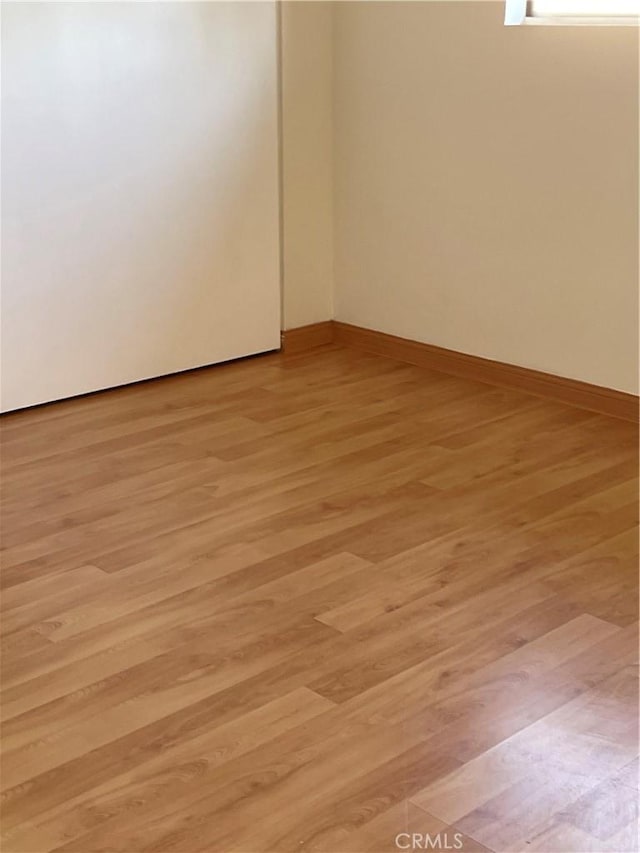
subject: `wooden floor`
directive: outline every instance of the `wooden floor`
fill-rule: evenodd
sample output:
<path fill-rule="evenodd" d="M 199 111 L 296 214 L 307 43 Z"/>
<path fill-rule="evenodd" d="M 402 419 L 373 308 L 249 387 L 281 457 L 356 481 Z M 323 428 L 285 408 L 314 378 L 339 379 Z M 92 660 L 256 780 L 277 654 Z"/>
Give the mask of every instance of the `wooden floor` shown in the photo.
<path fill-rule="evenodd" d="M 258 358 L 6 416 L 3 421 L 3 851 L 190 851 L 328 851 L 332 853 L 434 849 L 473 851 L 637 851 L 637 433 L 629 423 L 329 345 L 307 354 Z"/>

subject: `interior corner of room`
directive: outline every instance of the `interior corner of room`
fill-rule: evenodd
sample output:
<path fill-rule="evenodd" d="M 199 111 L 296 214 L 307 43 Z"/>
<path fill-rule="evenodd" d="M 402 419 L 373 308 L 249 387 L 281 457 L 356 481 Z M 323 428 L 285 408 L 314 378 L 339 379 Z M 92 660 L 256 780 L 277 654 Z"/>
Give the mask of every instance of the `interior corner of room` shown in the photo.
<path fill-rule="evenodd" d="M 148 32 L 142 6 L 5 4 L 3 65 L 3 408 L 7 410 L 277 348 L 284 332 L 333 321 L 629 395 L 638 394 L 638 47 L 637 30 L 621 28 L 504 28 L 502 2 L 331 3 L 290 1 L 279 4 L 214 4 L 160 5 Z M 26 29 L 38 60 L 26 62 L 19 46 Z M 117 54 L 119 64 L 106 77 L 103 65 Z M 174 27 L 171 54 L 162 39 Z M 314 340 L 327 340 L 328 326 Z"/>
<path fill-rule="evenodd" d="M 631 395 L 638 394 L 638 29 L 628 28 L 503 28 L 503 2 L 284 3 L 284 71 L 285 329 L 330 319 L 354 326 Z M 286 35 L 298 33 L 297 48 L 286 51 Z M 298 100 L 304 101 L 305 121 L 296 123 Z M 334 183 L 317 184 L 317 176 L 331 171 Z M 333 29 L 319 23 L 322 16 L 333 18 Z"/>
<path fill-rule="evenodd" d="M 543 11 L 630 5 L 631 0 L 520 0 L 516 19 L 505 26 L 505 3 L 494 0 L 75 2 L 2 2 L 2 199 L 0 592 L 2 849 L 10 853 L 396 853 L 400 850 L 489 853 L 638 853 L 638 336 L 639 28 L 527 18 Z"/>

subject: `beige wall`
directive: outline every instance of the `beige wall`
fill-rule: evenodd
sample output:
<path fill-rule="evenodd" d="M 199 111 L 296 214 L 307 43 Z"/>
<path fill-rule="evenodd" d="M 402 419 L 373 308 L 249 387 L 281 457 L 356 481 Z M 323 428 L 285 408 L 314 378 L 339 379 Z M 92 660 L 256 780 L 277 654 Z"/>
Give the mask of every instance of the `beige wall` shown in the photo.
<path fill-rule="evenodd" d="M 340 320 L 450 348 L 628 391 L 637 391 L 638 284 L 638 31 L 632 28 L 546 27 L 503 28 L 503 3 L 459 2 L 338 3 L 336 7 L 334 64 L 336 315 Z"/>
<path fill-rule="evenodd" d="M 284 328 L 292 328 L 332 318 L 333 311 L 332 128 L 332 3 L 291 0 L 282 4 L 282 146 L 283 268 L 284 284 L 283 307 Z"/>
<path fill-rule="evenodd" d="M 503 28 L 503 2 L 290 2 L 281 8 L 283 313 L 285 329 L 336 318 L 439 345 L 627 390 L 636 387 L 637 328 L 637 205 L 638 31 L 614 28 Z M 24 52 L 20 38 L 4 51 L 3 174 L 3 388 L 7 408 L 278 345 L 275 98 L 275 19 L 267 4 L 192 4 L 158 6 L 158 25 L 146 43 L 145 10 L 109 4 L 9 4 L 3 38 L 18 26 L 43 48 Z M 111 50 L 124 74 L 100 81 L 108 109 L 90 94 Z M 41 107 L 63 91 L 55 74 L 69 76 L 70 87 L 56 116 Z M 234 35 L 233 64 L 210 45 Z M 149 49 L 121 52 L 121 41 L 132 34 Z M 63 41 L 71 18 L 83 33 Z M 144 168 L 130 169 L 132 143 Z M 172 59 L 182 51 L 181 75 L 173 73 Z M 230 76 L 223 87 L 217 55 Z M 103 174 L 126 175 L 127 181 L 99 179 Z M 28 92 L 32 105 L 25 109 L 20 92 Z M 171 52 L 161 39 L 172 30 Z M 202 162 L 213 165 L 205 182 Z"/>

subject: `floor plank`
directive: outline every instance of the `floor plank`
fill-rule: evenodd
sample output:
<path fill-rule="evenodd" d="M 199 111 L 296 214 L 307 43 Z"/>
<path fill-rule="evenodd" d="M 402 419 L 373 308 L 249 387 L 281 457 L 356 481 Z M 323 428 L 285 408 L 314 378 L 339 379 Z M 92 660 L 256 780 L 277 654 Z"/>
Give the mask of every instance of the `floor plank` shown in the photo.
<path fill-rule="evenodd" d="M 0 428 L 2 455 L 2 849 L 15 853 L 150 851 L 381 853 L 402 849 L 458 849 L 480 853 L 637 851 L 638 435 L 633 424 L 329 344 L 311 352 L 255 358 L 4 416 Z"/>

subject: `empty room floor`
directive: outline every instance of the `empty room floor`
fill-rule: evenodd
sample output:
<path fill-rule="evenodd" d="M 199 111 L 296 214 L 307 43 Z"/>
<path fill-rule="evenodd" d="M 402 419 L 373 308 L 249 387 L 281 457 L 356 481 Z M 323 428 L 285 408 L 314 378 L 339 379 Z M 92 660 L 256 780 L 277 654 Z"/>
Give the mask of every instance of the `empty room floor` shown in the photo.
<path fill-rule="evenodd" d="M 3 758 L 2 767 L 4 851 L 180 851 L 218 853 L 309 850 L 342 853 L 436 848 L 469 851 L 628 851 L 637 850 L 637 430 L 631 423 L 330 345 L 296 356 L 268 355 L 10 415 L 3 418 Z"/>

